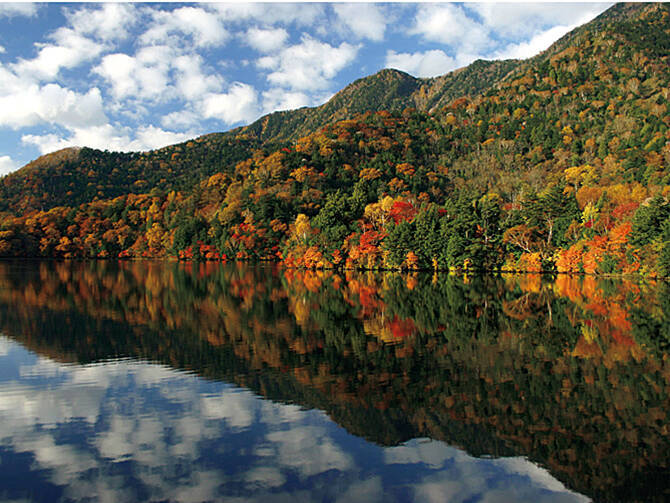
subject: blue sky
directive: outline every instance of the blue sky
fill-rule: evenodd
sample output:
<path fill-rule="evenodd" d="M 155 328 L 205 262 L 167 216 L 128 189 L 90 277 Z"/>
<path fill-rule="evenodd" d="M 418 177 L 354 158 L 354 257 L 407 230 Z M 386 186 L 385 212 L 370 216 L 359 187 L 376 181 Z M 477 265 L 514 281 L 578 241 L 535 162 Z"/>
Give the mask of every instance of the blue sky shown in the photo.
<path fill-rule="evenodd" d="M 465 4 L 301 3 L 166 4 L 0 3 L 0 175 L 14 170 L 42 154 L 73 145 L 112 150 L 148 150 L 250 122 L 271 111 L 319 105 L 348 83 L 389 66 L 422 78 L 441 75 L 479 59 L 527 58 L 542 50 L 571 29 L 592 19 L 612 4 L 608 3 Z"/>

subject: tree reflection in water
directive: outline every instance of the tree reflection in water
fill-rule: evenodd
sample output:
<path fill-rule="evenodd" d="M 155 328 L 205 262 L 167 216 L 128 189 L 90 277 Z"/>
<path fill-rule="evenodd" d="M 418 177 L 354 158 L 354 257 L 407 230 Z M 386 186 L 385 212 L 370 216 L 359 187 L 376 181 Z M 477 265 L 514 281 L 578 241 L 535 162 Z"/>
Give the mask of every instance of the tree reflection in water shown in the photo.
<path fill-rule="evenodd" d="M 237 265 L 132 262 L 0 262 L 0 330 L 30 350 L 55 362 L 82 364 L 129 357 L 190 371 L 209 379 L 234 383 L 275 402 L 319 409 L 352 434 L 384 446 L 394 446 L 385 456 L 403 452 L 403 443 L 422 437 L 443 441 L 474 456 L 525 457 L 545 467 L 569 488 L 599 500 L 663 500 L 668 494 L 670 368 L 667 353 L 670 330 L 670 293 L 667 285 L 560 275 L 552 280 L 538 276 L 473 277 L 315 272 Z M 255 465 L 255 477 L 280 477 L 266 466 Z M 512 460 L 496 461 L 509 472 Z M 289 438 L 278 430 L 276 440 Z M 364 480 L 371 488 L 378 482 Z"/>

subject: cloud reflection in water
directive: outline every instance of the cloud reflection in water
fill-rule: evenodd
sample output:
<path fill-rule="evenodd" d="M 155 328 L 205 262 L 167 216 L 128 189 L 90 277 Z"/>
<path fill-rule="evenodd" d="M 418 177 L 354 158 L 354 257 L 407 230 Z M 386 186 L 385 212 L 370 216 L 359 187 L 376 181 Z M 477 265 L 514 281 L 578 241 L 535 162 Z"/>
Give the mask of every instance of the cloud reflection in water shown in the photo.
<path fill-rule="evenodd" d="M 0 471 L 7 474 L 0 479 L 0 496 L 6 500 L 62 500 L 83 501 L 95 496 L 98 501 L 158 501 L 200 502 L 225 499 L 232 501 L 446 501 L 586 501 L 584 497 L 570 492 L 548 472 L 521 458 L 477 459 L 441 442 L 418 439 L 386 449 L 349 434 L 320 411 L 271 402 L 233 385 L 211 381 L 164 366 L 130 360 L 113 361 L 92 365 L 66 365 L 33 353 L 7 338 L 0 337 Z"/>

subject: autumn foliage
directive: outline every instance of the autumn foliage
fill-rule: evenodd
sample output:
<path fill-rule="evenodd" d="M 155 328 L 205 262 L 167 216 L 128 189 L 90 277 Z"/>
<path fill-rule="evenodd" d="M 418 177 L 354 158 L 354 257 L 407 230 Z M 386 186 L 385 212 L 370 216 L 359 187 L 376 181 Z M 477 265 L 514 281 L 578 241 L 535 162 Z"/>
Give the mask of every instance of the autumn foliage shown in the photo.
<path fill-rule="evenodd" d="M 290 267 L 330 269 L 478 270 L 670 276 L 670 154 L 668 12 L 666 5 L 620 6 L 595 23 L 585 25 L 538 57 L 513 64 L 492 89 L 470 97 L 423 96 L 424 109 L 409 108 L 345 114 L 347 120 L 315 126 L 303 138 L 271 144 L 253 136 L 254 127 L 223 135 L 210 135 L 152 152 L 127 154 L 72 149 L 50 155 L 0 180 L 0 257 L 115 258 L 172 258 L 176 260 L 281 260 Z M 291 117 L 309 118 L 305 109 Z M 380 83 L 394 76 L 381 72 Z M 467 71 L 480 72 L 483 62 Z"/>

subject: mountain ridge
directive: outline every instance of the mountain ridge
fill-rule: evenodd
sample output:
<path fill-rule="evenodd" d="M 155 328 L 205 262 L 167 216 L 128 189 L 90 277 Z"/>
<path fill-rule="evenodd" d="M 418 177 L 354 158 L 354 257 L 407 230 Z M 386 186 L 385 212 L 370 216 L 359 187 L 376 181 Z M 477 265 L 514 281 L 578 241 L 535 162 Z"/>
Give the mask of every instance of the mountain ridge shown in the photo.
<path fill-rule="evenodd" d="M 206 137 L 225 135 L 251 137 L 258 141 L 271 143 L 291 141 L 314 132 L 319 128 L 335 121 L 347 119 L 358 113 L 382 110 L 400 110 L 409 107 L 431 112 L 457 98 L 465 96 L 472 97 L 498 84 L 512 73 L 527 64 L 534 63 L 558 52 L 574 39 L 585 31 L 597 29 L 610 22 L 624 20 L 632 16 L 655 10 L 657 4 L 618 3 L 589 22 L 574 29 L 560 38 L 548 48 L 533 57 L 525 59 L 489 60 L 478 59 L 467 65 L 437 77 L 427 78 L 418 78 L 400 70 L 385 67 L 374 74 L 357 79 L 336 93 L 325 103 L 318 106 L 271 112 L 251 123 L 225 132 L 207 133 L 188 141 L 163 147 L 154 151 L 181 145 Z M 355 103 L 351 110 L 345 108 L 343 102 L 351 99 L 351 91 L 364 87 L 378 91 L 380 78 L 384 82 L 396 80 L 395 86 L 375 95 L 376 103 Z M 37 158 L 15 172 L 31 165 L 47 165 L 46 159 L 55 151 Z M 68 147 L 55 152 L 67 151 Z M 397 92 L 409 89 L 411 92 Z M 487 75 L 487 70 L 494 75 Z M 89 148 L 80 146 L 72 148 Z"/>

